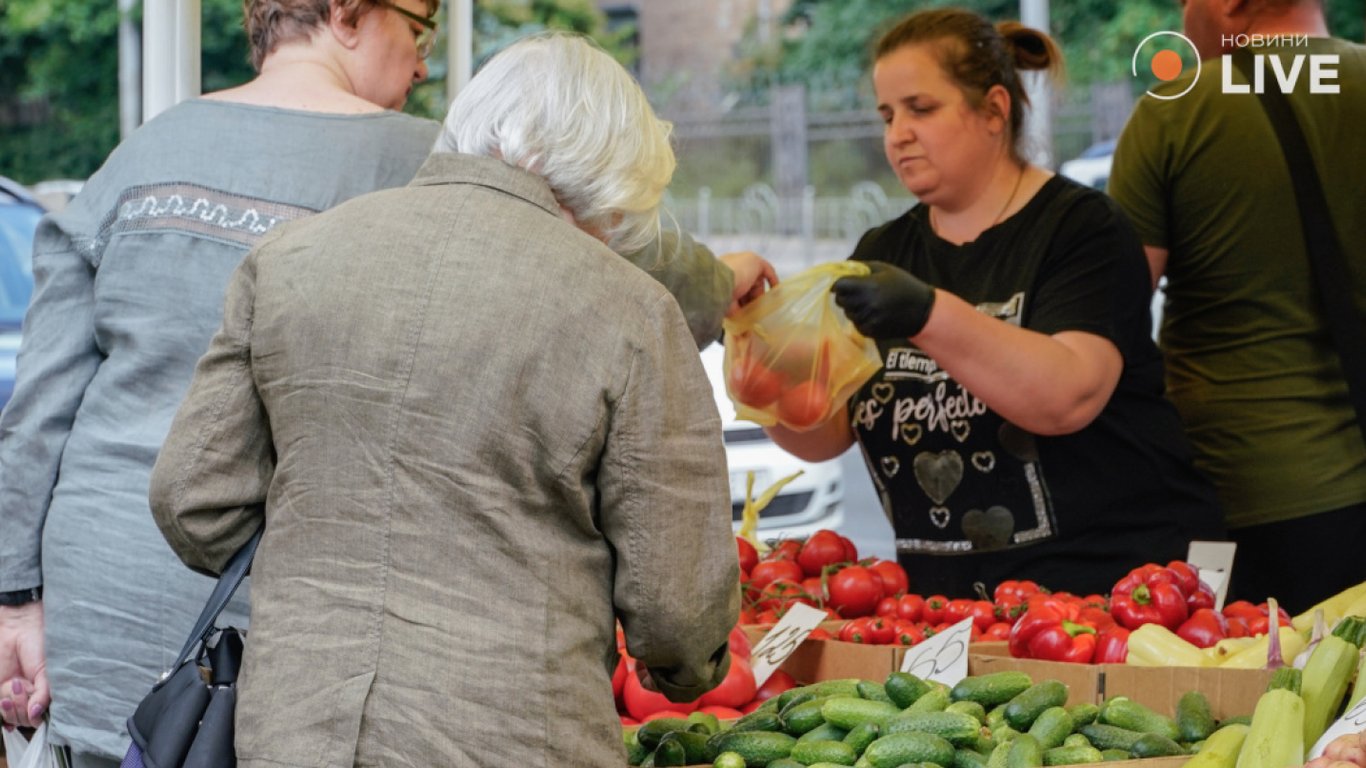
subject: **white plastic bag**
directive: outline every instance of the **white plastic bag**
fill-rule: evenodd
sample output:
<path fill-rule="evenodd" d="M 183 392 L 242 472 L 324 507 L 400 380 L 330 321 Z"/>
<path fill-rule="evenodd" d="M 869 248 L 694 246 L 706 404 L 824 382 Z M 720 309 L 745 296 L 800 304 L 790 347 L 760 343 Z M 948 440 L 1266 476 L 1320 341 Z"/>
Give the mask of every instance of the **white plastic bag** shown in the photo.
<path fill-rule="evenodd" d="M 17 730 L 3 730 L 3 740 L 9 768 L 64 768 L 64 761 L 59 761 L 55 753 L 55 748 L 49 747 L 47 740 L 47 723 L 45 719 L 35 731 L 31 739 L 27 739 Z"/>

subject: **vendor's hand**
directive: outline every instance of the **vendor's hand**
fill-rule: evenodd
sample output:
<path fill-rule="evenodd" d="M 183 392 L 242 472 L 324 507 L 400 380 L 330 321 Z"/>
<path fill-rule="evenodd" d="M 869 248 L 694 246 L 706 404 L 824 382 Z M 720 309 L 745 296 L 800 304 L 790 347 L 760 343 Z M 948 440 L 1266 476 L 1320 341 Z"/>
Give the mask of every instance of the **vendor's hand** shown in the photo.
<path fill-rule="evenodd" d="M 734 285 L 731 302 L 726 314 L 730 317 L 741 308 L 762 294 L 769 287 L 777 285 L 779 281 L 773 266 L 766 260 L 753 252 L 743 251 L 723 254 L 717 258 L 734 273 Z"/>
<path fill-rule="evenodd" d="M 935 289 L 903 269 L 878 261 L 869 261 L 870 274 L 866 276 L 851 276 L 838 279 L 832 286 L 836 302 L 863 335 L 874 339 L 909 338 L 919 334 L 928 320 L 934 301 Z"/>
<path fill-rule="evenodd" d="M 50 701 L 44 654 L 42 601 L 19 606 L 0 606 L 0 720 L 7 726 L 37 727 Z"/>

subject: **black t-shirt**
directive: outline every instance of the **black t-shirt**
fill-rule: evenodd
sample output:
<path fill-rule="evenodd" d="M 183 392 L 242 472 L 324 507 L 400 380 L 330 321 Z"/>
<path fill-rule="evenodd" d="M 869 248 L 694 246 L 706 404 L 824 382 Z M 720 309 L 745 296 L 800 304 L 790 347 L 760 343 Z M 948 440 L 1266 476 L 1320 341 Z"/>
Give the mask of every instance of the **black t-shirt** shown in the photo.
<path fill-rule="evenodd" d="M 1184 558 L 1190 539 L 1223 538 L 1218 507 L 1211 485 L 1195 471 L 1176 411 L 1163 396 L 1162 360 L 1150 336 L 1150 278 L 1139 240 L 1110 200 L 1101 193 L 1056 175 L 1017 213 L 961 247 L 935 235 L 923 205 L 863 236 L 852 259 L 886 261 L 958 296 L 999 320 L 1050 335 L 1062 331 L 1084 331 L 1112 340 L 1124 358 L 1123 373 L 1109 403 L 1091 424 L 1070 436 L 1035 436 L 1004 420 L 944 372 L 935 361 L 906 340 L 878 340 L 885 366 L 852 398 L 849 407 L 855 433 L 896 534 L 899 557 L 918 592 L 968 596 L 975 581 L 989 588 L 1006 578 L 1032 578 L 1057 591 L 1106 592 L 1128 569 L 1146 562 Z"/>

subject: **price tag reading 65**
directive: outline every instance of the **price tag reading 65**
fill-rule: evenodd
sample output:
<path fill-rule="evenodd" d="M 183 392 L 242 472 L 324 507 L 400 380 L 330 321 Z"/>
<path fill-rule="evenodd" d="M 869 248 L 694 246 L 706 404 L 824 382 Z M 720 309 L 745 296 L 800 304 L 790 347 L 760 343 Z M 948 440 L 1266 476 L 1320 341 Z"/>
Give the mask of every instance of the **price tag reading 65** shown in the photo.
<path fill-rule="evenodd" d="M 939 682 L 952 686 L 968 676 L 968 648 L 973 620 L 968 618 L 906 650 L 900 671 L 915 675 L 925 680 Z"/>
<path fill-rule="evenodd" d="M 827 616 L 826 612 L 801 604 L 793 604 L 776 626 L 765 635 L 752 651 L 750 659 L 756 685 L 762 686 L 772 674 L 796 649 Z"/>

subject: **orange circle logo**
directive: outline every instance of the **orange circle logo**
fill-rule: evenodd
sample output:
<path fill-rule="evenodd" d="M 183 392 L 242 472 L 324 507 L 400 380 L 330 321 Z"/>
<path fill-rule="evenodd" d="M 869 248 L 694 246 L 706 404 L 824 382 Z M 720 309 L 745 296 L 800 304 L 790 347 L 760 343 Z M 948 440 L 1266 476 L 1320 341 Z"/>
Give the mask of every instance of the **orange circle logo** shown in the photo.
<path fill-rule="evenodd" d="M 1178 93 L 1158 93 L 1148 89 L 1146 94 L 1156 99 L 1171 100 L 1183 96 L 1193 88 L 1198 80 L 1201 72 L 1201 64 L 1198 51 L 1193 42 L 1180 33 L 1169 31 L 1160 31 L 1148 35 L 1136 47 L 1131 62 L 1131 72 L 1135 78 L 1139 77 L 1139 58 L 1146 51 L 1152 54 L 1147 68 L 1153 77 L 1162 82 L 1172 82 L 1182 75 L 1187 68 L 1181 52 L 1186 52 L 1194 63 L 1194 73 L 1188 86 Z"/>
<path fill-rule="evenodd" d="M 1179 54 L 1171 50 L 1161 50 L 1154 54 L 1151 64 L 1151 68 L 1153 75 L 1162 81 L 1169 82 L 1177 78 L 1181 73 L 1183 66 Z"/>

